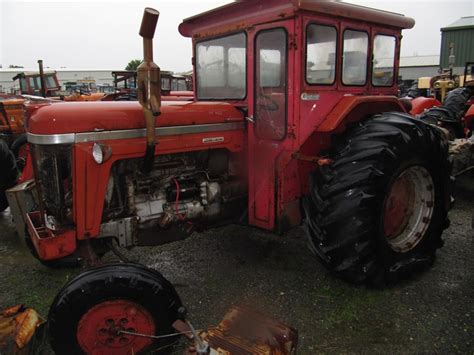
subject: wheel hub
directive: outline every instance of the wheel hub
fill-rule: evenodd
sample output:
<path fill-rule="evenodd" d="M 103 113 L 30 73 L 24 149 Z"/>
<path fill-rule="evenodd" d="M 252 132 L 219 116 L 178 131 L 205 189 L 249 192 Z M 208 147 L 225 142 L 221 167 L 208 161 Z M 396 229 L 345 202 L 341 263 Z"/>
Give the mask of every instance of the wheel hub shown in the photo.
<path fill-rule="evenodd" d="M 387 241 L 392 249 L 397 252 L 406 252 L 411 250 L 422 240 L 431 221 L 434 208 L 435 195 L 433 181 L 429 172 L 423 167 L 418 165 L 409 167 L 400 173 L 393 181 L 389 189 L 389 192 L 384 202 L 383 215 L 383 230 Z"/>
<path fill-rule="evenodd" d="M 133 302 L 125 300 L 114 300 L 100 303 L 90 309 L 87 313 L 83 315 L 78 325 L 77 334 L 77 339 L 82 350 L 88 354 L 104 355 L 113 354 L 126 355 L 139 352 L 152 343 L 152 339 L 125 334 L 121 333 L 121 331 L 135 332 L 143 334 L 155 334 L 155 324 L 152 316 L 146 309 Z"/>

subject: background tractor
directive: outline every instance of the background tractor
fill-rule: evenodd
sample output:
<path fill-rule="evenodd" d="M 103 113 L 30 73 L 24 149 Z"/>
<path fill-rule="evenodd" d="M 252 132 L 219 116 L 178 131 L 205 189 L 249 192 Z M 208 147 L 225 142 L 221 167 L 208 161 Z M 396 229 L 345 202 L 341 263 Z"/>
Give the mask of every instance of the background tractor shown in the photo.
<path fill-rule="evenodd" d="M 393 283 L 433 264 L 436 250 L 443 245 L 441 234 L 449 224 L 447 214 L 452 202 L 448 142 L 441 128 L 411 117 L 396 96 L 401 30 L 413 27 L 414 20 L 398 14 L 338 2 L 271 0 L 236 2 L 184 20 L 179 27 L 180 34 L 193 39 L 194 101 L 161 102 L 160 69 L 153 61 L 152 39 L 159 12 L 148 8 L 139 33 L 144 39 L 144 61 L 138 69 L 138 102 L 105 102 L 42 104 L 29 115 L 28 134 L 34 179 L 7 191 L 18 233 L 39 260 L 51 267 L 92 254 L 102 254 L 109 248 L 157 245 L 186 238 L 191 231 L 229 223 L 242 223 L 279 233 L 303 224 L 311 251 L 334 274 L 352 283 L 375 285 Z M 51 308 L 49 318 L 53 348 L 57 353 L 129 351 L 141 352 L 154 344 L 133 334 L 166 334 L 182 317 L 179 298 L 160 275 L 151 276 L 147 271 L 103 268 L 74 280 L 62 291 Z M 114 326 L 139 319 L 128 337 Z"/>
<path fill-rule="evenodd" d="M 407 95 L 411 100 L 411 115 L 418 115 L 420 119 L 444 128 L 448 131 L 450 140 L 458 138 L 463 138 L 470 137 L 474 129 L 474 81 L 473 77 L 474 67 L 474 62 L 466 62 L 463 75 L 453 75 L 452 70 L 446 70 L 440 75 L 433 77 L 425 77 L 419 78 L 418 82 L 414 84 L 415 88 L 409 91 Z"/>

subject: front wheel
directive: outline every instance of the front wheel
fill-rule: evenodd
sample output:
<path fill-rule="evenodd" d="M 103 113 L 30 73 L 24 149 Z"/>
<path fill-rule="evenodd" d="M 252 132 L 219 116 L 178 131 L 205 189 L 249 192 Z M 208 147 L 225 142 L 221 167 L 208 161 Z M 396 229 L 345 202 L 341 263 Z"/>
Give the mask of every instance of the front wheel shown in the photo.
<path fill-rule="evenodd" d="M 137 264 L 125 263 L 127 264 L 110 264 L 91 269 L 79 275 L 65 286 L 56 297 L 50 309 L 48 319 L 51 345 L 56 354 L 137 354 L 151 352 L 155 353 L 159 349 L 170 349 L 177 338 L 167 337 L 156 340 L 145 337 L 131 335 L 130 333 L 137 333 L 149 335 L 165 335 L 177 332 L 171 326 L 180 316 L 179 310 L 182 306 L 180 299 L 172 285 L 158 272 Z M 120 331 L 128 331 L 128 335 Z"/>
<path fill-rule="evenodd" d="M 6 190 L 14 186 L 17 178 L 18 172 L 14 156 L 10 149 L 5 141 L 0 139 L 0 171 L 1 169 L 0 178 L 0 212 L 4 211 L 8 206 L 8 202 L 5 194 Z"/>
<path fill-rule="evenodd" d="M 311 195 L 304 200 L 306 219 L 305 227 L 309 240 L 310 249 L 318 256 L 329 269 L 350 282 L 382 285 L 395 282 L 433 264 L 436 249 L 442 246 L 441 233 L 448 226 L 447 213 L 451 197 L 450 175 L 451 165 L 448 159 L 448 144 L 438 129 L 401 113 L 383 113 L 361 123 L 336 139 L 329 155 L 333 162 L 330 166 L 320 167 L 310 177 Z"/>
<path fill-rule="evenodd" d="M 28 145 L 27 138 L 26 134 L 22 134 L 13 142 L 11 146 L 11 150 L 15 157 L 18 169 L 22 172 L 24 168 L 26 164 L 26 160 L 28 155 Z"/>

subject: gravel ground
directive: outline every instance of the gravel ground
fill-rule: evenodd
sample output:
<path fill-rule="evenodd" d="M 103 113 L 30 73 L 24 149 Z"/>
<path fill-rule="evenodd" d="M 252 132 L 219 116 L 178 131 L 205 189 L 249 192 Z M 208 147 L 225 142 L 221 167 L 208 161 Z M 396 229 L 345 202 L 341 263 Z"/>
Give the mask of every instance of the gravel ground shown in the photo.
<path fill-rule="evenodd" d="M 333 277 L 316 261 L 306 248 L 303 233 L 300 229 L 295 229 L 285 237 L 242 226 L 233 225 L 194 235 L 185 241 L 152 248 L 136 248 L 126 254 L 130 259 L 141 262 L 162 272 L 176 287 L 189 311 L 189 317 L 198 328 L 217 324 L 229 306 L 236 304 L 250 305 L 291 325 L 299 330 L 299 354 L 328 353 L 474 353 L 474 241 L 470 223 L 474 213 L 474 185 L 471 180 L 458 181 L 456 205 L 450 214 L 452 223 L 444 235 L 446 244 L 439 252 L 433 268 L 411 280 L 386 290 L 376 290 L 349 285 Z M 80 270 L 49 270 L 35 261 L 18 241 L 8 213 L 0 214 L 0 308 L 20 302 L 32 306 L 45 315 L 54 296 L 65 282 L 76 275 Z M 106 255 L 105 260 L 114 260 L 113 255 Z"/>

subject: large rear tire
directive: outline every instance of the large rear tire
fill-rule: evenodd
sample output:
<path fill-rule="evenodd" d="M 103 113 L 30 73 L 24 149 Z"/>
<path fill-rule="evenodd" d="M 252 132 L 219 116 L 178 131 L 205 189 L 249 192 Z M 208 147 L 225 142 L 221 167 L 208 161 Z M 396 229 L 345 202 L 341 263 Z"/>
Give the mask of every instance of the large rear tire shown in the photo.
<path fill-rule="evenodd" d="M 173 322 L 180 317 L 179 308 L 182 307 L 181 301 L 174 288 L 160 273 L 137 264 L 119 264 L 115 263 L 91 269 L 79 275 L 65 286 L 56 297 L 50 309 L 48 319 L 51 345 L 56 354 L 129 354 L 155 351 L 159 348 L 170 350 L 169 347 L 176 341 L 174 337 L 155 340 L 144 337 L 127 335 L 119 332 L 120 329 L 144 334 L 157 335 L 171 334 L 176 332 L 172 327 Z"/>
<path fill-rule="evenodd" d="M 401 113 L 385 113 L 375 116 L 347 130 L 343 135 L 336 137 L 329 155 L 333 163 L 315 170 L 310 177 L 310 197 L 304 199 L 305 218 L 305 229 L 309 238 L 309 247 L 322 261 L 326 267 L 342 278 L 350 282 L 371 284 L 380 286 L 396 282 L 411 275 L 415 271 L 428 268 L 433 263 L 436 249 L 443 245 L 441 238 L 442 231 L 449 225 L 447 214 L 451 199 L 451 164 L 448 157 L 448 144 L 442 133 L 436 128 Z"/>
<path fill-rule="evenodd" d="M 8 202 L 5 193 L 6 190 L 14 186 L 17 180 L 18 172 L 14 156 L 10 149 L 5 141 L 0 140 L 0 168 L 1 172 L 0 177 L 0 212 L 4 211 L 8 206 Z"/>

